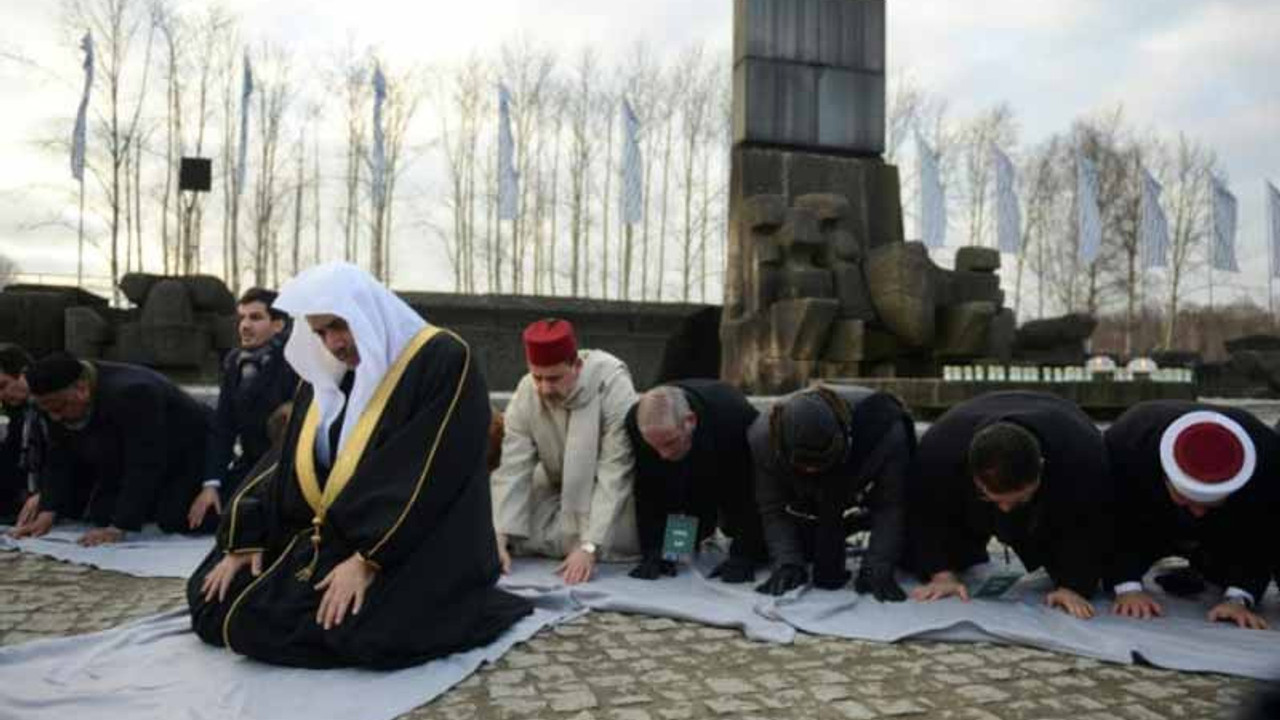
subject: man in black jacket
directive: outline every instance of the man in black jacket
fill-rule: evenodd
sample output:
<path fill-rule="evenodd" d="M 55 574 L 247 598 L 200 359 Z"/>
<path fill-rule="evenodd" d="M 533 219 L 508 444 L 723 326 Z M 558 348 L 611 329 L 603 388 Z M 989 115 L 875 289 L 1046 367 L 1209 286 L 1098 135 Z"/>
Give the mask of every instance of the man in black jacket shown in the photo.
<path fill-rule="evenodd" d="M 0 404 L 8 420 L 4 439 L 0 446 L 0 518 L 16 518 L 15 525 L 20 525 L 33 517 L 38 505 L 38 487 L 40 467 L 47 441 L 47 429 L 31 398 L 24 374 L 33 361 L 23 348 L 12 344 L 2 344 L 0 348 Z"/>
<path fill-rule="evenodd" d="M 1137 404 L 1120 417 L 1105 433 L 1118 503 L 1116 557 L 1106 580 L 1116 591 L 1115 613 L 1129 617 L 1146 618 L 1163 614 L 1163 607 L 1143 590 L 1142 577 L 1156 560 L 1173 555 L 1189 558 L 1194 572 L 1173 573 L 1156 579 L 1174 594 L 1193 594 L 1204 588 L 1200 575 L 1224 587 L 1223 599 L 1208 612 L 1208 620 L 1233 622 L 1241 627 L 1263 629 L 1267 623 L 1253 610 L 1269 583 L 1269 567 L 1277 555 L 1275 543 L 1262 540 L 1272 535 L 1280 498 L 1277 459 L 1277 440 L 1271 429 L 1245 410 L 1181 401 L 1153 401 Z"/>
<path fill-rule="evenodd" d="M 1046 598 L 1046 603 L 1081 619 L 1094 616 L 1089 598 L 1095 594 L 1112 544 L 1115 511 L 1102 436 L 1088 416 L 1070 401 L 1045 393 L 1011 391 L 985 394 L 955 406 L 936 421 L 923 436 L 909 476 L 908 566 L 928 582 L 911 593 L 915 600 L 930 601 L 954 595 L 968 601 L 969 591 L 956 574 L 988 560 L 987 545 L 993 535 L 1014 549 L 1028 571 L 1044 566 L 1057 587 Z"/>
<path fill-rule="evenodd" d="M 203 489 L 193 502 L 188 513 L 188 524 L 191 529 L 200 528 L 210 517 L 210 511 L 218 515 L 246 475 L 271 446 L 267 430 L 268 418 L 291 398 L 299 383 L 298 377 L 282 356 L 287 316 L 272 307 L 277 293 L 260 288 L 251 288 L 240 298 L 237 308 L 240 347 L 227 355 L 223 364 L 217 406 L 208 443 Z M 238 441 L 240 453 L 234 453 Z"/>
<path fill-rule="evenodd" d="M 754 501 L 753 472 L 746 432 L 759 413 L 739 390 L 716 380 L 683 380 L 646 391 L 628 413 L 625 423 L 636 456 L 635 502 L 643 562 L 630 572 L 632 578 L 651 579 L 676 573 L 675 563 L 663 556 L 664 537 L 669 516 L 697 518 L 696 540 L 699 544 L 719 526 L 733 540 L 728 559 L 711 573 L 729 584 L 754 580 L 755 567 L 767 559 L 759 515 Z"/>
<path fill-rule="evenodd" d="M 894 578 L 894 568 L 900 558 L 904 525 L 905 470 L 915 449 L 914 422 L 894 396 L 860 387 L 816 387 L 781 399 L 768 414 L 759 416 L 747 434 L 756 473 L 756 498 L 761 513 L 768 550 L 775 567 L 770 578 L 756 590 L 778 596 L 809 581 L 808 562 L 813 562 L 813 584 L 824 589 L 842 588 L 851 576 L 846 568 L 846 537 L 860 528 L 859 518 L 869 510 L 871 536 L 866 558 L 862 561 L 854 589 L 883 601 L 902 601 L 906 596 Z"/>
<path fill-rule="evenodd" d="M 98 526 L 81 537 L 80 544 L 91 545 L 120 542 L 127 531 L 137 531 L 146 523 L 155 521 L 165 532 L 179 532 L 187 529 L 187 511 L 200 486 L 210 412 L 162 375 L 143 367 L 99 361 L 81 361 L 62 351 L 41 359 L 28 370 L 27 379 L 32 395 L 50 421 L 50 447 L 42 478 L 39 511 L 35 519 L 17 529 L 19 536 L 45 535 L 57 518 L 83 518 Z"/>

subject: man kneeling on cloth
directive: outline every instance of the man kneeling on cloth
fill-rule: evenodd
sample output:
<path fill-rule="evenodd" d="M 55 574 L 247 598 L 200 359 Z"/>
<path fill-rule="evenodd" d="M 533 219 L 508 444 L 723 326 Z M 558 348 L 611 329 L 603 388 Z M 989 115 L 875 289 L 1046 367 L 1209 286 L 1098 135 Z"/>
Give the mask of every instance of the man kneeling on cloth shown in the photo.
<path fill-rule="evenodd" d="M 528 602 L 494 587 L 499 575 L 485 462 L 489 404 L 485 383 L 469 347 L 454 334 L 426 324 L 410 307 L 356 266 L 336 262 L 309 269 L 284 286 L 275 305 L 299 323 L 285 348 L 285 358 L 304 381 L 295 398 L 293 415 L 279 452 L 266 455 L 231 500 L 219 530 L 219 544 L 188 582 L 193 628 L 206 642 L 270 663 L 315 668 L 346 666 L 399 668 L 488 643 L 531 609 Z"/>

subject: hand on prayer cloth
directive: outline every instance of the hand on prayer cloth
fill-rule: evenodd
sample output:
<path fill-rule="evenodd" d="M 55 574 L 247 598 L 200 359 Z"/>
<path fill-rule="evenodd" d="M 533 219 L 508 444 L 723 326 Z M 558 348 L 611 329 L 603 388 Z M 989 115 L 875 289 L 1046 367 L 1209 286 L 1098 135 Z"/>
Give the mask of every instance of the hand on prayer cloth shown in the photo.
<path fill-rule="evenodd" d="M 674 577 L 677 573 L 676 563 L 660 558 L 646 558 L 629 572 L 629 577 L 645 580 L 655 580 L 662 576 Z"/>
<path fill-rule="evenodd" d="M 1150 595 L 1141 591 L 1135 591 L 1121 594 L 1117 596 L 1112 608 L 1113 614 L 1138 619 L 1147 619 L 1162 616 L 1164 611 L 1161 605 Z"/>
<path fill-rule="evenodd" d="M 860 594 L 871 594 L 878 602 L 903 602 L 906 598 L 906 593 L 895 580 L 893 567 L 864 565 L 859 570 L 855 583 L 855 590 Z"/>
<path fill-rule="evenodd" d="M 958 578 L 955 574 L 949 571 L 943 571 L 934 574 L 928 583 L 912 590 L 911 596 L 914 600 L 925 602 L 937 600 L 953 596 L 959 597 L 963 601 L 968 602 L 970 598 L 967 588 Z"/>
<path fill-rule="evenodd" d="M 33 493 L 25 501 L 16 519 L 15 527 L 20 527 L 29 523 L 36 519 L 39 514 L 40 508 L 40 493 Z"/>
<path fill-rule="evenodd" d="M 316 622 L 327 631 L 341 624 L 349 611 L 353 615 L 358 615 L 363 605 L 365 594 L 376 575 L 376 568 L 357 553 L 333 568 L 320 583 L 315 586 L 316 591 L 325 591 L 317 611 Z"/>
<path fill-rule="evenodd" d="M 571 552 L 556 570 L 557 574 L 561 576 L 566 585 L 573 585 L 586 582 L 592 578 L 595 561 L 595 555 L 579 548 Z"/>
<path fill-rule="evenodd" d="M 45 535 L 52 529 L 55 519 L 55 513 L 51 511 L 37 512 L 35 518 L 25 523 L 21 523 L 10 531 L 10 536 L 16 538 L 33 538 Z"/>
<path fill-rule="evenodd" d="M 756 587 L 757 592 L 768 595 L 779 596 L 808 582 L 808 572 L 803 566 L 792 564 L 784 564 L 775 569 L 768 580 Z"/>
<path fill-rule="evenodd" d="M 106 527 L 95 528 L 82 535 L 77 542 L 80 546 L 90 547 L 121 542 L 125 536 L 125 531 L 111 526 Z"/>
<path fill-rule="evenodd" d="M 1047 606 L 1053 608 L 1060 608 L 1073 617 L 1080 619 L 1089 619 L 1094 616 L 1095 610 L 1092 604 L 1086 599 L 1074 591 L 1064 587 L 1059 587 L 1045 597 L 1044 601 Z"/>
<path fill-rule="evenodd" d="M 1247 606 L 1231 601 L 1225 601 L 1216 605 L 1208 611 L 1207 619 L 1212 622 L 1234 622 L 1238 627 L 1247 629 L 1264 630 L 1268 628 L 1268 623 L 1259 615 L 1253 612 Z"/>
<path fill-rule="evenodd" d="M 510 573 L 512 560 L 507 545 L 507 537 L 503 534 L 499 533 L 496 537 L 497 552 L 500 564 L 501 574 L 506 575 Z"/>
<path fill-rule="evenodd" d="M 195 530 L 203 524 L 210 509 L 217 515 L 222 515 L 222 507 L 217 487 L 205 487 L 193 501 L 189 511 L 188 518 L 189 528 Z"/>
<path fill-rule="evenodd" d="M 249 567 L 252 575 L 256 577 L 262 573 L 262 552 L 251 553 L 227 554 L 211 569 L 202 582 L 201 589 L 205 602 L 213 602 L 215 598 L 219 602 L 223 602 L 233 579 L 244 567 Z"/>
<path fill-rule="evenodd" d="M 712 570 L 710 574 L 712 578 L 719 577 L 725 584 L 737 584 L 754 581 L 755 577 L 755 562 L 749 558 L 731 556 Z"/>

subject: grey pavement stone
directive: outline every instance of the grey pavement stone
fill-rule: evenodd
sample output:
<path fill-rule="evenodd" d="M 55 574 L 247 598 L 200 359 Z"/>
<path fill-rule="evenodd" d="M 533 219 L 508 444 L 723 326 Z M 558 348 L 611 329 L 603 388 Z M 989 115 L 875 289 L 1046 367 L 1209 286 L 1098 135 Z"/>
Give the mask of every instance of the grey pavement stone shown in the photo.
<path fill-rule="evenodd" d="M 527 718 L 622 720 L 688 720 L 696 718 L 816 718 L 820 720 L 866 720 L 889 717 L 924 717 L 945 720 L 1147 720 L 1157 717 L 1184 720 L 1227 717 L 1251 694 L 1255 683 L 1242 679 L 1111 664 L 1034 649 L 995 645 L 910 642 L 891 645 L 800 635 L 793 646 L 780 646 L 748 641 L 737 630 L 706 627 L 680 621 L 595 612 L 556 628 L 544 631 L 435 700 L 403 716 L 400 720 L 520 720 Z M 182 579 L 139 579 L 10 552 L 0 552 L 0 645 L 102 630 L 146 615 L 184 606 Z"/>

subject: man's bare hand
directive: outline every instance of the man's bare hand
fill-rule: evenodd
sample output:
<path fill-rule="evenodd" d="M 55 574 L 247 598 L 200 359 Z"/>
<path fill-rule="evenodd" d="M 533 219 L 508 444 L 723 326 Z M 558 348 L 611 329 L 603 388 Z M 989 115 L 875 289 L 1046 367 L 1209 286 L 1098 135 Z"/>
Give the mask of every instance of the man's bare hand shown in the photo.
<path fill-rule="evenodd" d="M 358 615 L 363 605 L 366 592 L 376 576 L 376 568 L 358 554 L 354 554 L 332 569 L 320 583 L 315 586 L 316 591 L 325 591 L 316 614 L 316 622 L 326 630 L 339 626 L 347 616 L 348 610 L 353 615 Z"/>
<path fill-rule="evenodd" d="M 55 513 L 51 511 L 43 511 L 36 514 L 35 518 L 10 530 L 10 536 L 16 538 L 33 538 L 40 537 L 48 533 L 53 527 L 55 520 Z"/>
<path fill-rule="evenodd" d="M 1259 615 L 1253 612 L 1245 606 L 1235 602 L 1225 601 L 1216 605 L 1208 611 L 1207 619 L 1212 622 L 1234 622 L 1238 627 L 1247 629 L 1264 630 L 1268 628 L 1268 623 Z"/>
<path fill-rule="evenodd" d="M 968 602 L 970 598 L 967 588 L 958 578 L 955 574 L 949 571 L 943 571 L 933 575 L 929 582 L 912 590 L 911 596 L 914 600 L 926 602 L 937 600 L 953 596 L 959 597 L 962 601 Z"/>
<path fill-rule="evenodd" d="M 189 528 L 194 530 L 202 526 L 208 513 L 212 509 L 216 515 L 222 515 L 222 508 L 218 488 L 214 487 L 204 487 L 191 504 L 188 516 Z"/>
<path fill-rule="evenodd" d="M 1142 591 L 1123 593 L 1117 596 L 1112 608 L 1113 614 L 1138 619 L 1150 619 L 1164 615 L 1164 608 L 1149 594 Z"/>
<path fill-rule="evenodd" d="M 496 535 L 497 547 L 497 551 L 502 575 L 509 574 L 511 566 L 511 557 L 507 545 L 508 540 L 506 535 L 500 533 Z"/>
<path fill-rule="evenodd" d="M 38 515 L 40 511 L 40 493 L 30 494 L 24 503 L 16 519 L 15 527 L 19 527 L 31 523 Z"/>
<path fill-rule="evenodd" d="M 106 527 L 96 528 L 88 531 L 77 540 L 79 545 L 87 547 L 93 547 L 106 544 L 112 544 L 120 542 L 125 538 L 125 531 L 111 526 Z"/>
<path fill-rule="evenodd" d="M 586 582 L 591 579 L 595 563 L 595 555 L 579 548 L 569 553 L 555 572 L 560 575 L 566 585 L 573 585 Z"/>
<path fill-rule="evenodd" d="M 1086 599 L 1072 590 L 1060 587 L 1047 595 L 1044 603 L 1051 608 L 1060 608 L 1073 617 L 1080 619 L 1091 619 L 1095 614 L 1094 606 Z"/>
<path fill-rule="evenodd" d="M 226 594 L 233 580 L 245 567 L 249 567 L 251 574 L 255 577 L 261 574 L 262 566 L 262 552 L 253 552 L 252 553 L 230 554 L 225 555 L 206 575 L 202 583 L 201 589 L 205 602 L 212 602 L 215 598 L 219 602 L 225 601 Z"/>

